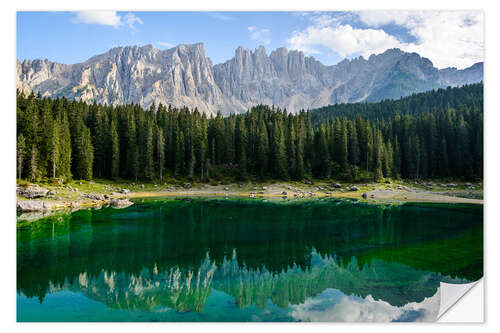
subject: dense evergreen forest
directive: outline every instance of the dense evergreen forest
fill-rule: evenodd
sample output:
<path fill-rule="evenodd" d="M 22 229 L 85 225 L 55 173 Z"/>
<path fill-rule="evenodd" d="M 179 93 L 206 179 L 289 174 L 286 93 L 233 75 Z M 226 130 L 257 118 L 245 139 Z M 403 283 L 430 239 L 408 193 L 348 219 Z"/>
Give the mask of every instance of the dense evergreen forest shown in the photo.
<path fill-rule="evenodd" d="M 374 103 L 347 103 L 331 105 L 316 109 L 312 113 L 312 117 L 313 125 L 319 124 L 324 121 L 344 116 L 349 119 L 352 119 L 359 115 L 366 119 L 388 119 L 393 118 L 396 114 L 403 115 L 408 114 L 414 116 L 430 111 L 434 113 L 444 110 L 448 108 L 461 109 L 462 107 L 483 109 L 483 83 L 478 83 L 455 88 L 438 89 L 416 94 L 396 100 L 385 100 Z"/>
<path fill-rule="evenodd" d="M 17 177 L 36 181 L 42 177 L 87 179 L 98 178 L 162 181 L 169 177 L 206 181 L 228 175 L 241 179 L 253 178 L 274 179 L 334 178 L 355 181 L 368 180 L 380 180 L 386 177 L 407 179 L 449 177 L 464 179 L 483 179 L 483 110 L 482 83 L 458 88 L 442 89 L 415 95 L 395 101 L 335 105 L 311 112 L 302 111 L 295 115 L 273 107 L 259 105 L 241 115 L 207 117 L 196 110 L 159 105 L 145 110 L 138 105 L 108 106 L 68 100 L 64 98 L 52 99 L 17 93 Z"/>

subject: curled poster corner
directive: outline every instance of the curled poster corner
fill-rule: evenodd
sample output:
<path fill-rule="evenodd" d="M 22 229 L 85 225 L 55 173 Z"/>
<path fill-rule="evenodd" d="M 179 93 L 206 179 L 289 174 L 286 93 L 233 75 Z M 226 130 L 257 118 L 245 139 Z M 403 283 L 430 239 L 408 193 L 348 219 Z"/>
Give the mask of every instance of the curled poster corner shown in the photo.
<path fill-rule="evenodd" d="M 471 321 L 476 322 L 483 322 L 482 311 L 482 300 L 483 302 L 482 291 L 483 282 L 481 278 L 480 280 L 466 284 L 458 284 L 440 283 L 440 308 L 436 320 L 442 322 L 467 322 Z M 481 304 L 480 319 L 475 319 L 469 320 L 459 316 L 448 316 L 448 312 L 458 304 L 461 303 L 462 298 L 466 295 L 479 283 L 481 287 L 480 299 L 474 297 L 474 304 L 465 304 L 466 307 L 470 310 L 473 308 L 477 310 L 477 304 L 475 304 L 476 300 Z M 447 319 L 442 318 L 446 314 Z"/>

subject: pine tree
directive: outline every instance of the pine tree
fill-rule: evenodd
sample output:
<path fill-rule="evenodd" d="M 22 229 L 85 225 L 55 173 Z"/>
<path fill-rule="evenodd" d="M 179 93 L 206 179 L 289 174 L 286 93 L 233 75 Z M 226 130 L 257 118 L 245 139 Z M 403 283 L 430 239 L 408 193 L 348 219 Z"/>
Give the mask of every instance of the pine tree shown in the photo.
<path fill-rule="evenodd" d="M 184 174 L 185 170 L 185 146 L 184 135 L 182 131 L 181 131 L 176 139 L 176 147 L 175 168 L 175 173 L 176 175 L 180 175 Z"/>
<path fill-rule="evenodd" d="M 153 166 L 154 162 L 153 151 L 153 130 L 152 126 L 149 122 L 147 123 L 146 134 L 144 152 L 144 174 L 145 178 L 151 180 L 153 175 Z"/>
<path fill-rule="evenodd" d="M 236 124 L 235 131 L 236 132 L 235 136 L 236 142 L 235 141 L 236 155 L 237 161 L 241 178 L 246 178 L 247 174 L 247 147 L 248 141 L 246 125 L 243 117 L 238 117 Z"/>
<path fill-rule="evenodd" d="M 259 174 L 262 177 L 267 174 L 269 159 L 268 161 L 269 147 L 268 133 L 264 122 L 261 120 L 258 133 L 258 139 L 256 159 L 257 159 L 256 163 L 256 167 Z"/>
<path fill-rule="evenodd" d="M 375 155 L 374 157 L 375 161 L 375 165 L 374 180 L 377 181 L 381 180 L 383 176 L 383 149 L 382 136 L 380 132 L 375 130 L 374 134 L 375 144 L 374 143 L 375 149 Z"/>
<path fill-rule="evenodd" d="M 128 120 L 128 133 L 127 156 L 127 168 L 129 177 L 131 177 L 137 182 L 139 170 L 139 153 L 138 149 L 137 140 L 135 120 L 132 114 Z"/>
<path fill-rule="evenodd" d="M 23 165 L 23 161 L 25 153 L 26 145 L 26 141 L 22 133 L 18 136 L 17 143 L 17 171 L 18 179 L 21 179 L 22 177 Z"/>
<path fill-rule="evenodd" d="M 89 128 L 87 128 L 81 119 L 77 127 L 77 131 L 75 137 L 75 144 L 73 164 L 74 166 L 74 175 L 79 179 L 91 180 L 93 173 L 93 159 L 94 159 L 92 142 L 91 135 Z"/>
<path fill-rule="evenodd" d="M 58 148 L 59 156 L 57 159 L 58 163 L 57 168 L 59 175 L 67 179 L 71 178 L 71 172 L 72 140 L 69 124 L 67 116 L 65 112 L 61 110 L 58 115 L 59 119 L 57 122 L 59 126 L 59 144 Z"/>
<path fill-rule="evenodd" d="M 37 180 L 39 176 L 38 171 L 38 162 L 37 160 L 38 156 L 37 149 L 35 145 L 33 145 L 31 151 L 30 158 L 30 162 L 29 177 L 32 181 L 36 181 Z"/>
<path fill-rule="evenodd" d="M 52 122 L 52 128 L 49 129 L 50 134 L 49 139 L 50 137 L 50 144 L 49 155 L 51 170 L 51 174 L 52 178 L 56 178 L 56 173 L 57 165 L 59 164 L 59 160 L 58 160 L 60 156 L 59 150 L 60 146 L 59 127 L 57 123 Z"/>
<path fill-rule="evenodd" d="M 165 144 L 163 132 L 162 128 L 161 127 L 157 129 L 156 152 L 157 150 L 157 164 L 159 175 L 159 179 L 161 183 L 163 179 L 163 170 L 165 163 Z"/>
<path fill-rule="evenodd" d="M 111 175 L 110 175 L 112 179 L 118 179 L 120 172 L 119 167 L 120 169 L 120 146 L 117 127 L 116 121 L 112 118 L 110 128 L 110 134 L 111 156 Z"/>

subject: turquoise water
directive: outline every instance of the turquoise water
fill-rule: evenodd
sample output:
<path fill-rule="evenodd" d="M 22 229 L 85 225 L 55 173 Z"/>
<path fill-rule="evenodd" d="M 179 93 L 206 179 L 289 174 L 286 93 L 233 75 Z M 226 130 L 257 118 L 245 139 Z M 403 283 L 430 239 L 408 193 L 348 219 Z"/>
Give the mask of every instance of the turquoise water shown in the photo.
<path fill-rule="evenodd" d="M 32 221 L 18 220 L 17 243 L 17 321 L 379 321 L 434 321 L 439 307 L 439 282 L 465 283 L 479 279 L 483 273 L 483 209 L 481 205 L 433 204 L 376 205 L 328 199 L 312 201 L 225 199 L 153 199 L 137 200 L 135 205 L 121 210 L 110 208 L 82 210 L 69 214 L 62 213 Z"/>

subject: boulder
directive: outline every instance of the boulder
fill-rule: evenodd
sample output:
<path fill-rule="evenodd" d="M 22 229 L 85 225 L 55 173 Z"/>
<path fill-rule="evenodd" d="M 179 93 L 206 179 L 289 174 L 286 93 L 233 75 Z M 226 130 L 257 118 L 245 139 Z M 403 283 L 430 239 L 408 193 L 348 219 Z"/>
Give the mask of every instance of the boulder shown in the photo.
<path fill-rule="evenodd" d="M 54 190 L 50 190 L 47 194 L 47 195 L 51 195 L 52 196 L 56 195 L 56 191 Z"/>
<path fill-rule="evenodd" d="M 342 186 L 342 185 L 338 183 L 334 183 L 333 186 L 335 188 L 341 188 Z"/>
<path fill-rule="evenodd" d="M 193 186 L 189 183 L 185 183 L 183 187 L 186 189 L 189 189 Z"/>
<path fill-rule="evenodd" d="M 19 200 L 17 201 L 16 210 L 19 212 L 33 212 L 46 211 L 50 211 L 52 210 L 52 206 L 51 204 L 41 200 Z"/>
<path fill-rule="evenodd" d="M 349 189 L 352 191 L 358 191 L 359 190 L 358 187 L 354 186 L 353 186 Z"/>
<path fill-rule="evenodd" d="M 229 191 L 229 188 L 228 187 L 224 187 L 224 191 Z"/>
<path fill-rule="evenodd" d="M 81 203 L 78 201 L 73 201 L 70 203 L 70 207 L 73 208 L 77 208 L 81 207 Z"/>
<path fill-rule="evenodd" d="M 284 191 L 282 192 L 281 193 L 281 194 L 286 196 L 288 194 L 286 193 L 288 192 Z"/>
<path fill-rule="evenodd" d="M 126 194 L 130 193 L 130 190 L 126 189 L 122 189 L 121 192 L 122 194 Z"/>
<path fill-rule="evenodd" d="M 367 193 L 363 193 L 362 196 L 365 200 L 367 197 Z"/>
<path fill-rule="evenodd" d="M 84 197 L 94 200 L 100 201 L 104 201 L 105 199 L 104 195 L 92 193 L 87 193 L 89 194 L 85 194 Z"/>
<path fill-rule="evenodd" d="M 141 188 L 144 189 L 145 185 L 144 187 L 144 184 L 141 184 Z"/>
<path fill-rule="evenodd" d="M 30 199 L 42 197 L 46 196 L 49 191 L 49 190 L 46 189 L 38 186 L 29 186 L 25 187 L 17 187 L 16 190 L 17 195 L 25 197 Z"/>
<path fill-rule="evenodd" d="M 130 206 L 134 204 L 130 200 L 126 198 L 124 199 L 115 199 L 111 200 L 111 206 L 115 208 L 125 208 Z"/>

